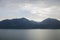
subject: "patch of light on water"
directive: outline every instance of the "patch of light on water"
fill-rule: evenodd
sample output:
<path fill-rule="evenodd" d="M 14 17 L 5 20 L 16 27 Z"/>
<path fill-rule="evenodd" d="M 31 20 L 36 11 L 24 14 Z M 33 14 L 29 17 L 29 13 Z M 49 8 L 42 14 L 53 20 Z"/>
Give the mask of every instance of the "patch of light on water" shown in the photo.
<path fill-rule="evenodd" d="M 57 38 L 60 39 L 60 30 L 52 30 L 40 29 L 20 29 L 22 30 L 14 29 L 0 29 L 0 39 L 1 39 L 5 40 L 4 39 L 8 40 L 6 39 L 11 40 L 9 39 L 13 40 L 12 39 L 16 40 L 20 39 L 18 40 L 56 40 Z"/>

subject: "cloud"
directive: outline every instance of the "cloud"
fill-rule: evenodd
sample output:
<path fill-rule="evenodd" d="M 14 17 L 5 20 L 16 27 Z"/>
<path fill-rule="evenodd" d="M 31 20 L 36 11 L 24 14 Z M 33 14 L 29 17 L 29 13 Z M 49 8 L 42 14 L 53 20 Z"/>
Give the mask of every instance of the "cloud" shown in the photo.
<path fill-rule="evenodd" d="M 24 17 L 25 17 L 36 20 L 36 15 L 39 21 L 39 19 L 44 19 L 49 17 L 54 18 L 60 19 L 60 0 L 0 0 L 0 19 L 4 19 L 8 18 L 6 19 L 11 18 Z M 38 18 L 39 17 L 41 18 Z"/>

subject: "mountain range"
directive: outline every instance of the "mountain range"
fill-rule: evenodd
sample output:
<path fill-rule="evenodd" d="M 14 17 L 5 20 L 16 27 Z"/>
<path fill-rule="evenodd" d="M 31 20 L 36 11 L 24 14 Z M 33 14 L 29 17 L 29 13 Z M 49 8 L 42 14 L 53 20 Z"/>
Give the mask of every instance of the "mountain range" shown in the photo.
<path fill-rule="evenodd" d="M 56 19 L 50 18 L 48 18 L 44 20 L 41 22 L 37 22 L 29 20 L 25 18 L 19 18 L 21 19 L 17 19 L 7 20 L 9 19 L 1 21 L 0 22 L 0 29 L 60 29 L 60 21 Z"/>

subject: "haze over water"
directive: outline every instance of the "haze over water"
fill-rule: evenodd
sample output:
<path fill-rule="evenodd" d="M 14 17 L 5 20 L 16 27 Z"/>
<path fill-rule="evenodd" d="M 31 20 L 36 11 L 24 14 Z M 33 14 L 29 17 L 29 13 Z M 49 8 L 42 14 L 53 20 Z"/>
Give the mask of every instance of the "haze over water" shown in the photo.
<path fill-rule="evenodd" d="M 55 30 L 51 29 L 52 30 L 48 29 L 0 29 L 0 40 L 60 40 L 60 30 L 56 29 L 58 30 L 53 29 Z"/>

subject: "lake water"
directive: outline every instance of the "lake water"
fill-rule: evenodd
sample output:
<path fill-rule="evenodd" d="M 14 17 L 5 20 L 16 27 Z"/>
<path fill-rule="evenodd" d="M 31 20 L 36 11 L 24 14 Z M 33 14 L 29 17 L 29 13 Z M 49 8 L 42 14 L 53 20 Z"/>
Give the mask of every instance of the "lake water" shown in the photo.
<path fill-rule="evenodd" d="M 48 29 L 50 30 L 46 29 L 0 29 L 0 40 L 60 40 L 60 30 L 54 30 L 50 29 L 52 30 Z"/>

